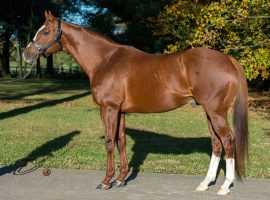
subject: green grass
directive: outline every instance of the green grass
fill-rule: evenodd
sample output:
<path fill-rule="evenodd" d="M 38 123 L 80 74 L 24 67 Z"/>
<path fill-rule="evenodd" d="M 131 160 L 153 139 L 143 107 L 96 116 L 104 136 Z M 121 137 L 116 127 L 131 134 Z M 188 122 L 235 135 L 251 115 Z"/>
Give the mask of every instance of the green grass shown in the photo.
<path fill-rule="evenodd" d="M 106 156 L 103 138 L 103 127 L 100 120 L 99 111 L 93 102 L 89 90 L 89 85 L 87 81 L 63 81 L 41 80 L 28 80 L 9 84 L 0 82 L 0 165 L 27 164 L 31 166 L 43 166 L 59 168 L 79 168 L 105 170 Z M 127 114 L 127 153 L 130 164 L 133 169 L 148 172 L 175 173 L 199 175 L 205 175 L 208 168 L 211 151 L 211 145 L 205 115 L 201 107 L 192 108 L 188 105 L 171 112 L 160 114 Z M 269 116 L 251 111 L 249 120 L 250 130 L 250 158 L 247 171 L 247 176 L 254 177 L 270 178 L 270 120 Z M 221 164 L 221 174 L 224 174 L 224 160 Z M 116 164 L 119 169 L 118 155 L 116 151 Z"/>

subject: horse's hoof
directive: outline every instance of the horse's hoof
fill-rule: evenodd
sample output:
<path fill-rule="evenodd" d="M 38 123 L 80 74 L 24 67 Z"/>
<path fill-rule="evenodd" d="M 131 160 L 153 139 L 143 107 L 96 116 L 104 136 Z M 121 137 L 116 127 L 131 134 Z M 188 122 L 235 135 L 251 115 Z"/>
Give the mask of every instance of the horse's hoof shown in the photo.
<path fill-rule="evenodd" d="M 209 187 L 205 185 L 199 185 L 196 189 L 197 192 L 201 192 L 205 191 L 209 189 Z"/>
<path fill-rule="evenodd" d="M 115 180 L 112 185 L 115 187 L 122 187 L 126 185 L 125 181 L 122 182 L 118 180 Z"/>
<path fill-rule="evenodd" d="M 96 187 L 98 188 L 96 189 L 104 190 L 108 190 L 110 187 L 110 185 L 107 185 L 102 183 Z"/>
<path fill-rule="evenodd" d="M 217 193 L 219 195 L 226 195 L 230 193 L 230 190 L 225 188 L 220 188 Z"/>

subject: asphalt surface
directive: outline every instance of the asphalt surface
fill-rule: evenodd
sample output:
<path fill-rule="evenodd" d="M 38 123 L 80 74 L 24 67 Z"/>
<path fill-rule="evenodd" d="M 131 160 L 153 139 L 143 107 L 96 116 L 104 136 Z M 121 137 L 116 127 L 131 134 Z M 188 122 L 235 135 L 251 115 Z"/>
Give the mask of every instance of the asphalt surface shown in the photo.
<path fill-rule="evenodd" d="M 51 174 L 44 177 L 42 168 L 36 169 L 28 169 L 24 168 L 11 171 L 14 169 L 4 168 L 0 168 L 0 200 L 76 200 L 126 200 L 153 200 L 151 199 L 159 200 L 163 199 L 170 200 L 178 199 L 199 200 L 226 199 L 261 200 L 270 200 L 270 179 L 248 179 L 243 183 L 235 181 L 234 185 L 231 189 L 231 193 L 226 196 L 219 196 L 215 194 L 224 180 L 223 176 L 219 177 L 215 185 L 211 186 L 207 192 L 195 192 L 195 188 L 204 177 L 198 176 L 191 176 L 168 174 L 161 174 L 139 173 L 136 178 L 134 175 L 128 178 L 127 186 L 120 188 L 112 188 L 106 191 L 96 189 L 96 187 L 105 175 L 104 171 L 57 169 L 51 169 Z"/>

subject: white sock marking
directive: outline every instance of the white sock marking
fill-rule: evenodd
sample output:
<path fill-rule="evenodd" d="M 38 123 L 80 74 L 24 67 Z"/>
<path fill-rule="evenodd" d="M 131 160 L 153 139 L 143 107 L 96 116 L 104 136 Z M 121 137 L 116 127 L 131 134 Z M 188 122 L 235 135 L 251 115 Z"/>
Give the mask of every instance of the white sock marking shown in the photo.
<path fill-rule="evenodd" d="M 229 186 L 233 183 L 235 176 L 234 171 L 235 173 L 235 159 L 226 159 L 226 179 L 222 186 L 221 187 L 221 188 L 228 189 L 229 189 Z"/>
<path fill-rule="evenodd" d="M 212 154 L 211 159 L 209 167 L 207 174 L 205 178 L 200 184 L 200 185 L 204 186 L 208 186 L 209 184 L 215 180 L 217 172 L 218 166 L 220 161 L 220 157 L 215 156 L 212 152 Z"/>

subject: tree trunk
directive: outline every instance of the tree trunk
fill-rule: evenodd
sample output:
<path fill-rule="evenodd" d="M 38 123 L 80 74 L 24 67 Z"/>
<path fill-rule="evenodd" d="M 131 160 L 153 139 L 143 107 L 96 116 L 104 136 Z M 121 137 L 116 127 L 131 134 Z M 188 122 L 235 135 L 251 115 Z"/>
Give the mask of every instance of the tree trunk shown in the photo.
<path fill-rule="evenodd" d="M 2 60 L 2 74 L 4 77 L 10 75 L 10 63 L 9 65 L 10 57 L 10 40 L 9 40 L 11 35 L 10 32 L 9 28 L 8 26 L 5 30 L 4 35 L 3 42 L 2 57 L 3 55 Z"/>
<path fill-rule="evenodd" d="M 33 22 L 33 15 L 34 17 L 33 9 L 34 1 L 32 1 L 31 8 L 31 13 L 30 17 L 29 30 L 32 30 Z M 31 39 L 31 31 L 28 31 L 27 38 L 27 43 L 28 45 Z M 27 62 L 24 62 L 24 70 L 27 74 L 27 69 L 26 71 L 28 64 Z M 38 61 L 39 63 L 39 60 Z"/>
<path fill-rule="evenodd" d="M 22 72 L 23 74 L 22 69 L 22 53 L 20 41 L 17 35 L 16 40 L 17 55 L 17 60 L 19 68 L 19 75 L 20 79 L 22 76 Z"/>
<path fill-rule="evenodd" d="M 39 76 L 40 80 L 42 77 L 41 69 L 40 62 L 40 58 L 38 58 L 36 64 L 36 76 Z"/>
<path fill-rule="evenodd" d="M 47 60 L 46 73 L 51 74 L 53 74 L 53 55 L 51 55 L 47 57 Z"/>
<path fill-rule="evenodd" d="M 3 64 L 2 58 L 3 60 L 2 51 L 0 54 L 0 77 L 2 77 L 2 62 Z"/>
<path fill-rule="evenodd" d="M 263 90 L 266 91 L 270 91 L 270 78 L 263 80 Z"/>

